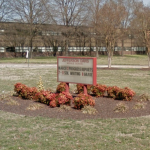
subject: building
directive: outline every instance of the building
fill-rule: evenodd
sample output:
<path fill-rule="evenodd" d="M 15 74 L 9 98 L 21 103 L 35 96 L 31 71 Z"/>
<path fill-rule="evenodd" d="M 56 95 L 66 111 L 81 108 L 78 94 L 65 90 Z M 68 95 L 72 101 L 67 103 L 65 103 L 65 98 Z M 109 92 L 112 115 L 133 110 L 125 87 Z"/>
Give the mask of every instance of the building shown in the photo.
<path fill-rule="evenodd" d="M 68 49 L 69 55 L 78 55 L 76 54 L 83 55 L 81 54 L 88 55 L 93 55 L 97 48 L 100 54 L 106 54 L 107 50 L 106 49 L 105 42 L 102 35 L 98 34 L 95 33 L 93 28 L 91 27 L 80 26 L 80 27 L 56 25 L 48 24 L 26 24 L 14 22 L 1 22 L 0 25 L 0 53 L 14 53 L 14 55 L 18 54 L 18 56 L 24 56 L 23 53 L 24 53 L 28 50 L 32 49 L 33 53 L 49 53 L 49 55 L 62 55 L 66 48 Z M 118 29 L 117 41 L 116 39 L 114 49 L 114 54 L 118 55 L 125 54 L 144 54 L 146 50 L 145 46 L 136 39 L 136 35 L 130 34 L 126 34 L 123 38 L 122 36 L 118 36 L 120 34 L 120 29 Z"/>

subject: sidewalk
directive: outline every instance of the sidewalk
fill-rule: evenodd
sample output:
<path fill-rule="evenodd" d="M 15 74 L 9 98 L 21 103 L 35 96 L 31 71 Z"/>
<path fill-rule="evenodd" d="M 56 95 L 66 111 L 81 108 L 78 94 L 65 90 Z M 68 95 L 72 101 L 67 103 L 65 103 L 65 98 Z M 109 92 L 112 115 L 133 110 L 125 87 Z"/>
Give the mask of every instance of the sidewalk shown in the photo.
<path fill-rule="evenodd" d="M 56 68 L 57 66 L 57 64 L 29 64 L 28 66 L 28 63 L 24 64 L 13 64 L 7 63 L 9 64 L 5 63 L 6 64 L 0 63 L 0 68 L 7 68 L 5 67 L 10 68 L 29 68 L 27 67 L 32 68 Z M 134 69 L 138 68 L 136 69 L 140 68 L 138 69 L 143 68 L 148 68 L 148 66 L 144 66 L 130 65 L 112 65 L 111 68 L 136 68 Z M 106 68 L 109 66 L 107 65 L 97 65 L 97 68 Z"/>
<path fill-rule="evenodd" d="M 6 63 L 4 64 L 0 64 L 0 68 L 7 68 L 5 67 L 10 68 L 55 68 L 58 66 L 55 64 L 27 64 L 29 63 L 23 64 L 13 64 L 7 63 L 9 64 Z"/>
<path fill-rule="evenodd" d="M 136 69 L 144 68 L 148 68 L 148 66 L 144 66 L 132 65 L 111 65 L 111 68 L 136 68 L 134 69 L 138 68 Z M 108 68 L 108 65 L 97 65 L 97 68 Z"/>

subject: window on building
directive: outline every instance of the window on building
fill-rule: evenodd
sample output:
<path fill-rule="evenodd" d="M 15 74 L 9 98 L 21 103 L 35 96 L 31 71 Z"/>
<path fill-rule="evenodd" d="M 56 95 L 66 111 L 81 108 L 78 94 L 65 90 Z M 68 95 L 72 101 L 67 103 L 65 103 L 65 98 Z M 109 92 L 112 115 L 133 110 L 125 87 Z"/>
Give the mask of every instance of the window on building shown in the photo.
<path fill-rule="evenodd" d="M 54 36 L 61 35 L 61 32 L 51 31 L 42 31 L 42 33 L 40 34 L 48 36 L 50 35 Z"/>
<path fill-rule="evenodd" d="M 15 52 L 15 47 L 7 47 L 6 50 L 6 52 Z"/>
<path fill-rule="evenodd" d="M 4 29 L 0 29 L 0 34 L 4 34 L 5 30 Z"/>
<path fill-rule="evenodd" d="M 5 48 L 4 47 L 0 47 L 0 52 L 5 52 Z"/>

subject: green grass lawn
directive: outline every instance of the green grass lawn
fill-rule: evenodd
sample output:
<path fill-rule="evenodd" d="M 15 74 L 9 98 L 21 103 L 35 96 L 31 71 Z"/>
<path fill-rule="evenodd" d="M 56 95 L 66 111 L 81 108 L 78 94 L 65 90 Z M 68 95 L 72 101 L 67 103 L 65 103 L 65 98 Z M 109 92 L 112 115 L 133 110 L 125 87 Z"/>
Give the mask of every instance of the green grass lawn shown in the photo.
<path fill-rule="evenodd" d="M 76 120 L 69 120 L 55 119 L 39 117 L 30 117 L 8 113 L 0 111 L 0 128 L 1 126 L 0 135 L 0 150 L 15 150 L 19 149 L 26 150 L 83 150 L 118 150 L 116 149 L 125 150 L 149 150 L 150 144 L 150 117 L 144 117 L 125 119 L 108 119 L 104 120 L 104 119 L 78 121 Z"/>
<path fill-rule="evenodd" d="M 0 93 L 3 91 L 7 92 L 8 91 L 13 91 L 14 85 L 15 83 L 20 82 L 30 87 L 37 86 L 37 82 L 39 81 L 40 76 L 41 76 L 46 90 L 50 88 L 54 90 L 56 90 L 57 85 L 59 84 L 57 81 L 57 72 L 56 68 L 30 68 L 24 67 L 26 68 L 1 68 L 0 75 Z M 128 69 L 112 70 L 108 70 L 98 69 L 97 72 L 97 83 L 102 84 L 104 84 L 108 86 L 118 86 L 122 88 L 127 87 L 131 88 L 132 89 L 139 95 L 145 93 L 149 93 L 150 85 L 148 81 L 150 81 L 150 71 L 144 71 L 136 69 Z M 75 84 L 70 85 L 72 91 L 76 88 Z"/>
<path fill-rule="evenodd" d="M 29 117 L 0 111 L 0 150 L 15 150 L 19 149 L 24 150 L 119 150 L 149 150 L 150 144 L 150 116 L 136 118 L 120 119 L 108 119 L 86 120 L 69 120 L 47 118 L 41 117 Z M 41 75 L 43 82 L 45 89 L 52 88 L 54 91 L 58 85 L 56 76 L 57 72 L 55 68 L 42 68 L 38 69 L 30 68 L 0 68 L 0 96 L 3 92 L 6 93 L 13 90 L 15 83 L 20 82 L 29 86 L 36 86 Z M 97 70 L 97 82 L 109 86 L 115 85 L 121 87 L 127 86 L 135 91 L 139 95 L 145 93 L 149 93 L 150 85 L 148 81 L 150 81 L 150 71 L 143 71 L 135 69 L 123 69 L 121 70 Z M 146 59 L 146 56 L 126 56 L 125 59 L 130 58 L 128 59 L 134 58 L 138 62 Z M 112 61 L 116 60 L 116 64 L 120 62 L 117 62 L 123 57 L 114 57 Z M 97 60 L 102 62 L 102 58 L 104 61 L 107 57 L 101 57 Z M 74 84 L 71 84 L 71 90 L 74 90 L 76 88 Z M 39 59 L 39 62 L 47 61 L 49 59 Z M 7 63 L 13 62 L 7 59 Z M 55 61 L 55 58 L 49 58 Z M 127 59 L 125 62 L 128 63 Z M 0 61 L 2 64 L 2 59 Z"/>
<path fill-rule="evenodd" d="M 148 59 L 147 55 L 126 55 L 124 56 L 113 56 L 112 61 L 112 65 L 148 65 Z M 38 57 L 40 58 L 29 59 L 29 63 L 35 63 L 44 64 L 42 63 L 49 64 L 56 64 L 57 62 L 57 57 Z M 24 58 L 1 58 L 0 61 L 0 63 L 25 63 L 26 61 L 26 59 Z M 109 64 L 107 62 L 107 56 L 100 55 L 100 56 L 97 60 L 97 64 L 100 65 L 105 65 Z"/>

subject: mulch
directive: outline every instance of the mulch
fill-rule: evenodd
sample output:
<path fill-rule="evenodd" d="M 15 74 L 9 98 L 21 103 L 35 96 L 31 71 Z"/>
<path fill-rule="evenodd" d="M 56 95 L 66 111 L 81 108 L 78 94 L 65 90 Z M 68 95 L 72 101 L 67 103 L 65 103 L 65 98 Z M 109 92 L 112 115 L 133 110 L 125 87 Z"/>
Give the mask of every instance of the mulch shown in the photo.
<path fill-rule="evenodd" d="M 146 71 L 150 71 L 150 68 L 142 68 L 139 70 Z"/>
<path fill-rule="evenodd" d="M 70 110 L 66 111 L 60 111 L 60 108 L 58 107 L 54 108 L 50 108 L 50 107 L 44 104 L 40 104 L 44 106 L 43 107 L 39 109 L 35 110 L 28 110 L 27 107 L 33 104 L 35 104 L 39 103 L 32 100 L 24 100 L 19 97 L 12 96 L 8 98 L 15 101 L 16 101 L 20 104 L 18 105 L 13 105 L 7 104 L 8 100 L 0 100 L 0 110 L 2 110 L 6 112 L 9 112 L 21 115 L 30 116 L 39 116 L 51 118 L 68 119 L 78 120 L 93 119 L 97 119 L 115 118 L 126 118 L 143 116 L 150 115 L 150 101 L 146 101 L 145 103 L 145 107 L 141 109 L 134 109 L 134 106 L 138 103 L 139 97 L 140 96 L 134 96 L 132 100 L 133 101 L 127 101 L 115 100 L 111 98 L 105 97 L 98 97 L 100 98 L 93 97 L 94 100 L 95 98 L 95 105 L 94 107 L 97 111 L 98 112 L 94 115 L 87 114 L 83 114 L 81 110 L 74 109 L 73 105 L 69 106 L 72 108 Z M 125 112 L 119 111 L 121 112 L 116 112 L 114 111 L 119 103 L 122 103 L 128 107 L 128 110 Z"/>

